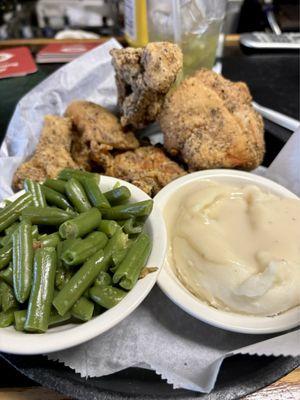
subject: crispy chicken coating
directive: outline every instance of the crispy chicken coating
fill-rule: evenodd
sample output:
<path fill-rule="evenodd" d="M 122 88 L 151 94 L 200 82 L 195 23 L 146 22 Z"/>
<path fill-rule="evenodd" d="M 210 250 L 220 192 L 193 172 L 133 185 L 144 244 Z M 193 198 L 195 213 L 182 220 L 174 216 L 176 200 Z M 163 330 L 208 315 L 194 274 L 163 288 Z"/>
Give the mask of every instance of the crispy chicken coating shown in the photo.
<path fill-rule="evenodd" d="M 166 94 L 175 81 L 182 66 L 182 53 L 179 47 L 175 44 L 167 42 L 150 43 L 144 48 L 133 48 L 115 49 L 111 50 L 112 62 L 116 72 L 116 81 L 118 92 L 118 102 L 121 113 L 121 122 L 122 126 L 131 126 L 135 128 L 141 128 L 154 121 L 159 113 Z"/>
<path fill-rule="evenodd" d="M 203 69 L 198 71 L 195 75 L 184 80 L 178 88 L 167 97 L 160 115 L 160 123 L 165 139 L 164 146 L 171 154 L 180 156 L 188 165 L 190 171 L 212 168 L 240 168 L 248 170 L 256 168 L 262 161 L 265 149 L 263 131 L 264 133 L 263 121 L 260 115 L 256 113 L 251 104 L 252 99 L 247 85 L 242 82 L 234 83 L 211 71 Z"/>
<path fill-rule="evenodd" d="M 106 175 L 114 176 L 132 183 L 140 188 L 150 195 L 153 196 L 163 187 L 173 180 L 187 173 L 175 162 L 169 159 L 160 148 L 152 146 L 147 146 L 145 147 L 141 147 L 133 151 L 128 151 L 114 156 L 103 156 L 101 160 L 105 165 L 105 171 Z"/>
<path fill-rule="evenodd" d="M 91 102 L 85 101 L 74 101 L 66 109 L 65 115 L 71 119 L 78 132 L 72 147 L 72 154 L 75 161 L 83 168 L 89 169 L 91 159 L 97 161 L 102 153 L 114 150 L 128 150 L 137 148 L 140 144 L 132 132 L 124 132 L 116 116 L 101 106 Z"/>
<path fill-rule="evenodd" d="M 38 181 L 42 181 L 48 178 L 54 178 L 60 170 L 67 167 L 74 168 L 78 168 L 76 164 L 71 157 L 70 153 L 72 137 L 72 124 L 70 119 L 52 115 L 49 115 L 45 117 L 44 125 L 34 154 L 30 160 L 22 164 L 17 170 L 14 175 L 13 182 L 13 187 L 17 190 L 22 189 L 24 178 L 29 178 Z"/>

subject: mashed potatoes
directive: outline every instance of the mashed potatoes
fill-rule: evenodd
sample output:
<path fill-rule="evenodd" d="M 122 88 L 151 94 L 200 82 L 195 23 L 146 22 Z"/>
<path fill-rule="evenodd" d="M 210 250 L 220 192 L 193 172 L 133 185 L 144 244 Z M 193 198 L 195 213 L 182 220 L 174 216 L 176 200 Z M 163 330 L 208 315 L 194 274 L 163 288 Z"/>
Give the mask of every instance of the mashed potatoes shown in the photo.
<path fill-rule="evenodd" d="M 196 185 L 188 186 L 178 194 L 166 208 L 166 220 L 169 233 L 170 247 L 168 256 L 170 264 L 174 266 L 177 275 L 185 287 L 200 299 L 219 309 L 254 315 L 267 316 L 278 314 L 300 304 L 300 200 L 283 198 L 264 192 L 257 186 L 237 187 L 209 181 L 203 181 Z"/>

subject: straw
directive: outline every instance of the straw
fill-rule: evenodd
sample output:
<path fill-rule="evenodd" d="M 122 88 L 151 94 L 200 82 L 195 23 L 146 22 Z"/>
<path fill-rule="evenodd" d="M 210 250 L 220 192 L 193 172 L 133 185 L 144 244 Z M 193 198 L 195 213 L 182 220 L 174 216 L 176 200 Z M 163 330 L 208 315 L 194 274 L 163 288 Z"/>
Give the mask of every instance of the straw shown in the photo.
<path fill-rule="evenodd" d="M 173 26 L 173 30 L 174 42 L 176 43 L 180 43 L 181 41 L 182 31 L 181 27 L 180 10 L 180 6 L 179 1 L 181 0 L 172 0 L 172 8 Z"/>

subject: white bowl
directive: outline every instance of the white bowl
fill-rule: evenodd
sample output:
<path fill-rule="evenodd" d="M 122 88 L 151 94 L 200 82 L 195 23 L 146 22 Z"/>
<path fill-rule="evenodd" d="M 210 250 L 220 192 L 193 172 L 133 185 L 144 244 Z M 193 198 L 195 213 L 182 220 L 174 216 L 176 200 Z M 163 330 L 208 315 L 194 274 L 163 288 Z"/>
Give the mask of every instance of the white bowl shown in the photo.
<path fill-rule="evenodd" d="M 200 300 L 187 290 L 176 276 L 172 267 L 166 258 L 163 268 L 158 279 L 158 284 L 163 291 L 172 301 L 189 314 L 200 320 L 216 327 L 231 331 L 250 334 L 259 334 L 279 332 L 293 328 L 300 324 L 300 307 L 296 307 L 279 315 L 270 317 L 265 317 L 246 315 L 219 310 Z M 196 172 L 182 177 L 172 182 L 162 189 L 154 199 L 157 206 L 163 211 L 169 200 L 173 197 L 185 186 L 204 179 L 216 180 L 229 183 L 238 184 L 254 184 L 273 193 L 282 197 L 298 198 L 296 195 L 272 181 L 254 174 L 240 171 L 220 169 L 221 170 L 211 170 Z"/>
<path fill-rule="evenodd" d="M 29 355 L 45 353 L 62 350 L 85 342 L 107 331 L 125 318 L 137 308 L 151 290 L 156 281 L 164 260 L 166 249 L 166 234 L 164 222 L 158 207 L 154 204 L 153 210 L 146 222 L 145 227 L 145 231 L 150 235 L 153 245 L 151 253 L 148 260 L 147 265 L 157 267 L 158 271 L 149 274 L 144 278 L 139 280 L 135 286 L 121 302 L 113 308 L 94 318 L 90 321 L 80 324 L 68 324 L 49 329 L 46 333 L 38 334 L 32 334 L 15 331 L 13 326 L 6 328 L 0 329 L 0 351 L 9 353 Z M 132 195 L 131 201 L 143 201 L 151 198 L 136 186 L 122 180 L 111 177 L 101 176 L 100 186 L 103 191 L 109 190 L 118 182 L 130 189 Z M 15 199 L 24 192 L 19 192 L 10 199 Z"/>

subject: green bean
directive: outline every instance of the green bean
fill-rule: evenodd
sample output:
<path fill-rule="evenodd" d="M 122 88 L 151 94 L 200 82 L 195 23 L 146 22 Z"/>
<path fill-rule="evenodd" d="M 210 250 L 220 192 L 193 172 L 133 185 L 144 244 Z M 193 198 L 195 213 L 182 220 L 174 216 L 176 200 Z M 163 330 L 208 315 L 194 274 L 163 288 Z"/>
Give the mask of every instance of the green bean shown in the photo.
<path fill-rule="evenodd" d="M 91 319 L 93 315 L 94 309 L 94 304 L 89 300 L 85 297 L 82 296 L 75 302 L 71 310 L 71 315 L 75 318 L 83 321 L 87 321 Z"/>
<path fill-rule="evenodd" d="M 10 238 L 18 226 L 19 224 L 19 222 L 16 222 L 14 223 L 9 227 L 5 229 L 5 234 L 6 236 L 10 236 Z"/>
<path fill-rule="evenodd" d="M 14 232 L 17 228 L 19 224 L 20 223 L 16 223 L 12 225 L 13 229 L 9 230 L 5 237 L 2 239 L 2 243 L 3 247 L 9 247 L 10 244 L 11 246 L 12 240 L 12 236 Z"/>
<path fill-rule="evenodd" d="M 137 238 L 132 244 L 129 249 L 128 252 L 123 260 L 119 265 L 113 277 L 113 283 L 116 284 L 118 283 L 121 287 L 127 290 L 131 290 L 136 283 L 142 269 L 145 265 L 150 253 L 151 249 L 151 242 L 149 237 L 147 234 L 141 233 Z"/>
<path fill-rule="evenodd" d="M 60 241 L 60 236 L 58 232 L 53 233 L 48 235 L 43 235 L 39 238 L 33 242 L 33 245 L 34 249 L 42 247 L 57 247 L 57 246 Z"/>
<path fill-rule="evenodd" d="M 55 248 L 51 247 L 44 247 L 46 248 L 37 249 L 35 253 L 34 264 L 34 272 L 32 288 L 29 300 L 27 316 L 25 324 L 25 330 L 32 332 L 45 332 L 48 327 L 50 314 L 54 291 L 54 285 L 56 266 L 57 261 Z"/>
<path fill-rule="evenodd" d="M 119 226 L 117 222 L 112 220 L 101 220 L 98 227 L 98 230 L 106 234 L 109 238 L 113 236 L 116 231 L 118 230 Z"/>
<path fill-rule="evenodd" d="M 39 234 L 37 225 L 32 225 L 32 235 L 33 239 L 36 239 L 38 237 L 38 233 Z"/>
<path fill-rule="evenodd" d="M 74 218 L 76 215 L 77 217 L 79 213 L 73 210 L 75 209 L 72 208 L 67 208 L 65 211 L 70 213 L 73 214 Z"/>
<path fill-rule="evenodd" d="M 28 222 L 22 221 L 19 226 L 17 230 L 13 233 L 13 280 L 15 295 L 19 303 L 24 303 L 28 298 L 30 293 L 32 280 L 33 262 L 33 250 L 32 227 Z"/>
<path fill-rule="evenodd" d="M 13 270 L 11 262 L 8 267 L 5 269 L 0 271 L 0 280 L 2 280 L 11 286 L 13 286 Z"/>
<path fill-rule="evenodd" d="M 104 193 L 104 195 L 110 204 L 112 206 L 119 205 L 125 202 L 130 198 L 131 194 L 130 190 L 125 186 L 120 186 Z"/>
<path fill-rule="evenodd" d="M 60 290 L 64 287 L 67 282 L 71 279 L 72 275 L 72 271 L 68 269 L 65 268 L 65 266 L 62 261 L 61 256 L 64 251 L 68 249 L 68 247 L 74 243 L 75 242 L 79 242 L 79 240 L 75 239 L 69 239 L 62 242 L 59 242 L 57 246 L 57 266 L 55 278 L 55 287 Z"/>
<path fill-rule="evenodd" d="M 57 267 L 55 277 L 55 286 L 58 290 L 62 290 L 62 289 L 67 283 L 71 279 L 72 275 L 71 271 L 65 269 L 61 266 L 62 267 Z"/>
<path fill-rule="evenodd" d="M 35 225 L 34 224 L 31 228 L 32 232 L 32 238 L 35 239 L 38 237 L 38 227 Z M 11 233 L 10 237 L 7 237 L 5 242 L 5 246 L 10 247 L 8 246 L 12 246 L 13 239 L 13 235 Z M 19 224 L 18 225 L 19 227 Z"/>
<path fill-rule="evenodd" d="M 115 306 L 116 305 L 126 296 L 127 292 L 118 288 L 111 286 L 99 287 L 101 286 L 94 286 L 89 291 L 91 299 L 96 303 L 101 306 L 107 309 L 109 309 Z"/>
<path fill-rule="evenodd" d="M 15 328 L 18 331 L 24 331 L 24 328 L 27 315 L 27 310 L 19 310 L 14 312 Z M 48 327 L 51 327 L 62 323 L 67 321 L 71 319 L 71 314 L 67 313 L 63 316 L 61 316 L 55 312 L 51 312 L 49 319 L 49 322 Z"/>
<path fill-rule="evenodd" d="M 5 282 L 1 280 L 0 281 L 0 312 L 2 308 L 2 296 L 3 298 L 2 293 L 3 291 L 5 286 Z"/>
<path fill-rule="evenodd" d="M 108 273 L 104 271 L 100 271 L 100 272 L 97 277 L 94 284 L 95 286 L 99 286 L 102 287 L 112 285 L 112 279 L 109 273 Z"/>
<path fill-rule="evenodd" d="M 93 282 L 103 266 L 103 263 L 107 260 L 104 256 L 104 252 L 101 248 L 91 257 L 82 266 L 71 278 L 65 285 L 62 289 L 55 297 L 53 301 L 54 306 L 60 315 L 64 315 L 74 304 L 83 294 L 85 291 Z"/>
<path fill-rule="evenodd" d="M 71 209 L 72 208 L 66 197 L 62 194 L 53 189 L 46 186 L 42 186 L 42 191 L 48 204 L 51 205 L 57 206 L 57 207 L 65 210 L 70 208 Z"/>
<path fill-rule="evenodd" d="M 16 330 L 19 331 L 24 331 L 24 327 L 26 319 L 27 314 L 27 310 L 25 308 L 24 310 L 20 310 L 14 311 L 14 325 Z"/>
<path fill-rule="evenodd" d="M 82 267 L 74 274 L 70 280 L 56 296 L 53 301 L 54 306 L 60 315 L 64 315 L 74 304 L 93 283 L 101 271 L 107 271 L 111 262 L 112 254 L 115 249 L 121 247 L 126 239 L 120 228 L 108 242 L 104 249 L 105 250 L 100 249 L 84 263 Z"/>
<path fill-rule="evenodd" d="M 87 211 L 91 208 L 91 205 L 86 195 L 83 187 L 81 183 L 77 180 L 74 178 L 72 178 L 67 182 L 65 187 L 67 196 L 70 201 L 76 210 L 80 213 Z"/>
<path fill-rule="evenodd" d="M 126 255 L 128 251 L 128 247 L 121 249 L 113 253 L 115 254 L 112 255 L 112 259 L 114 266 L 110 268 L 110 270 L 111 272 L 115 272 L 117 269 L 120 263 L 122 262 Z"/>
<path fill-rule="evenodd" d="M 62 253 L 66 251 L 69 247 L 73 246 L 75 242 L 76 243 L 79 244 L 81 241 L 81 239 L 79 238 L 75 239 L 67 239 L 63 241 L 62 242 L 62 246 L 60 256 L 61 258 Z"/>
<path fill-rule="evenodd" d="M 79 215 L 73 219 L 66 222 L 61 225 L 59 229 L 59 233 L 63 239 L 77 238 L 85 235 L 96 229 L 99 225 L 101 220 L 101 214 L 97 208 L 91 208 L 90 210 Z"/>
<path fill-rule="evenodd" d="M 5 282 L 1 282 L 2 286 L 1 292 L 2 300 L 2 310 L 5 312 L 12 309 L 15 309 L 19 306 L 15 297 L 13 288 L 6 283 Z"/>
<path fill-rule="evenodd" d="M 63 248 L 65 241 L 64 242 L 60 241 L 60 243 L 59 241 L 56 248 L 57 258 L 57 271 L 61 266 L 62 268 L 62 262 L 61 257 L 63 250 Z"/>
<path fill-rule="evenodd" d="M 13 232 L 12 232 L 7 236 L 5 238 L 5 246 L 13 245 L 12 244 Z M 38 227 L 35 225 L 33 225 L 31 229 L 32 229 L 32 238 L 35 239 L 38 237 Z M 14 230 L 14 232 L 19 225 L 19 223 L 18 223 Z"/>
<path fill-rule="evenodd" d="M 46 201 L 43 191 L 42 193 L 42 188 L 40 184 L 27 178 L 25 178 L 24 183 L 24 187 L 25 191 L 32 194 L 33 201 L 33 205 L 36 207 L 46 207 Z"/>
<path fill-rule="evenodd" d="M 128 234 L 129 235 L 133 235 L 141 233 L 143 229 L 143 224 L 136 224 L 135 219 L 136 218 L 129 218 L 128 220 L 122 221 L 121 220 L 121 225 L 123 228 L 124 232 Z"/>
<path fill-rule="evenodd" d="M 19 217 L 21 212 L 32 203 L 32 195 L 29 193 L 25 193 L 19 197 L 12 203 L 5 207 L 4 209 L 0 210 L 0 232 L 9 227 L 16 221 L 17 221 Z"/>
<path fill-rule="evenodd" d="M 47 207 L 43 208 L 37 207 L 28 207 L 22 211 L 22 219 L 25 219 L 29 221 L 33 224 L 44 225 L 52 225 L 57 226 L 70 219 L 74 217 L 74 214 L 60 209 L 55 207 Z"/>
<path fill-rule="evenodd" d="M 12 246 L 10 243 L 9 245 L 1 249 L 0 250 L 0 270 L 6 267 L 10 262 L 12 258 Z"/>
<path fill-rule="evenodd" d="M 68 168 L 64 168 L 58 175 L 59 179 L 67 181 L 73 178 L 74 178 L 83 183 L 84 180 L 89 178 L 90 179 L 94 179 L 98 185 L 100 181 L 100 175 L 96 173 L 92 173 L 87 171 L 77 170 Z"/>
<path fill-rule="evenodd" d="M 10 311 L 4 312 L 5 311 L 0 312 L 0 328 L 4 328 L 9 326 L 13 324 L 14 320 L 14 314 L 13 310 L 8 310 Z"/>
<path fill-rule="evenodd" d="M 148 216 L 151 213 L 153 205 L 153 200 L 146 200 L 140 202 L 134 203 L 130 203 L 123 205 L 116 206 L 109 208 L 105 209 L 101 209 L 102 214 L 105 219 L 114 220 L 122 220 L 134 217 Z"/>
<path fill-rule="evenodd" d="M 68 249 L 64 251 L 61 257 L 65 264 L 70 265 L 78 265 L 85 261 L 97 251 L 105 246 L 108 240 L 106 235 L 101 232 L 94 232 L 90 234 L 85 238 L 78 243 L 77 241 L 72 245 L 68 247 Z"/>
<path fill-rule="evenodd" d="M 67 313 L 63 316 L 60 315 L 56 312 L 52 311 L 50 315 L 49 322 L 49 327 L 55 326 L 61 324 L 70 320 L 71 318 L 71 313 Z"/>
<path fill-rule="evenodd" d="M 0 211 L 5 208 L 9 205 L 12 204 L 12 201 L 11 201 L 7 199 L 6 198 L 3 202 L 2 200 L 2 206 L 0 207 Z"/>
<path fill-rule="evenodd" d="M 84 180 L 83 179 L 82 183 L 89 200 L 94 207 L 99 208 L 110 208 L 110 204 L 99 188 L 99 184 L 93 179 L 89 178 Z"/>
<path fill-rule="evenodd" d="M 58 192 L 59 192 L 62 194 L 66 193 L 65 192 L 65 184 L 66 182 L 62 180 L 56 179 L 51 179 L 49 178 L 44 181 L 43 186 L 45 186 L 57 191 Z"/>

